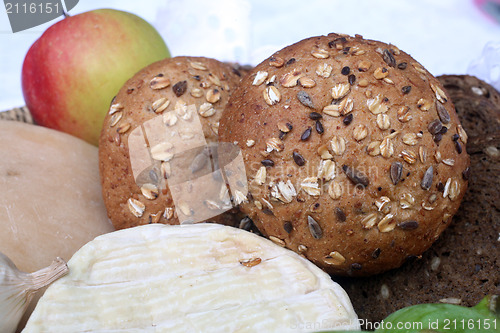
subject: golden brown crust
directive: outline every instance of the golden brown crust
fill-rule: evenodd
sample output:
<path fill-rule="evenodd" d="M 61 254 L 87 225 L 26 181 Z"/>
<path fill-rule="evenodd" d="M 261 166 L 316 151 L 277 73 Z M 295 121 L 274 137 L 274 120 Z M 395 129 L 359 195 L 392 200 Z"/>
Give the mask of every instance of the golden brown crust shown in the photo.
<path fill-rule="evenodd" d="M 223 109 L 228 100 L 230 91 L 239 83 L 241 74 L 231 66 L 212 59 L 200 57 L 176 57 L 159 61 L 141 70 L 125 84 L 114 99 L 109 113 L 105 118 L 99 144 L 100 169 L 104 201 L 110 218 L 116 228 L 121 229 L 149 223 L 162 223 L 175 224 L 179 223 L 168 186 L 148 187 L 144 193 L 135 180 L 130 160 L 129 143 L 129 135 L 149 121 L 163 117 L 163 123 L 168 112 L 176 121 L 192 110 L 198 114 L 207 144 L 217 142 L 218 123 Z M 234 223 L 231 214 L 224 214 L 211 220 L 229 225 Z M 156 170 L 156 176 L 162 178 L 162 170 Z"/>
<path fill-rule="evenodd" d="M 219 131 L 219 141 L 237 142 L 243 153 L 251 195 L 248 202 L 241 205 L 241 209 L 250 216 L 263 234 L 302 254 L 330 273 L 344 275 L 370 275 L 400 266 L 407 257 L 419 255 L 429 247 L 446 227 L 457 210 L 467 185 L 461 174 L 470 164 L 465 148 L 466 139 L 459 127 L 459 122 L 453 106 L 439 82 L 415 60 L 392 45 L 345 35 L 330 34 L 306 39 L 277 52 L 252 70 L 234 92 L 224 112 Z"/>

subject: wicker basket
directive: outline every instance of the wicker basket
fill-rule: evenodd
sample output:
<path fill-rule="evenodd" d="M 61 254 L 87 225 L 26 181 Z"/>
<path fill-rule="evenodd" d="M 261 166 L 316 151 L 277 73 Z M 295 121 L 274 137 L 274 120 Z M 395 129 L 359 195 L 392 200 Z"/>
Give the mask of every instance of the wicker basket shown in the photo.
<path fill-rule="evenodd" d="M 29 109 L 25 106 L 21 107 L 15 108 L 12 109 L 0 112 L 0 120 L 8 120 L 19 121 L 32 124 L 34 123 L 34 121 L 30 113 Z"/>

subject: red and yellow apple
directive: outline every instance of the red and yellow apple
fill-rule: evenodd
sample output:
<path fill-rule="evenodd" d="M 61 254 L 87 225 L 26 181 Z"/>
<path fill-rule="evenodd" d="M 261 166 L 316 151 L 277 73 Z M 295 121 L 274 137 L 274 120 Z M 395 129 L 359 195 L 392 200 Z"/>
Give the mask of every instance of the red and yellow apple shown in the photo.
<path fill-rule="evenodd" d="M 128 79 L 141 69 L 154 62 L 170 56 L 167 46 L 155 28 L 141 18 L 131 13 L 110 9 L 100 9 L 64 18 L 47 29 L 37 41 L 30 48 L 24 60 L 22 71 L 22 88 L 25 101 L 37 124 L 65 132 L 81 138 L 90 143 L 97 145 L 104 117 L 114 96 Z"/>

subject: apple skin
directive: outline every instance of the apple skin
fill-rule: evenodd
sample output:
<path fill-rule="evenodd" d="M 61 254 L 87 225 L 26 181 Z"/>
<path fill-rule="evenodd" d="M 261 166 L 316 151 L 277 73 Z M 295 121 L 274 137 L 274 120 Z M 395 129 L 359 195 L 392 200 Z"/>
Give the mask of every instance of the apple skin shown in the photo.
<path fill-rule="evenodd" d="M 78 137 L 97 146 L 104 117 L 109 108 L 111 100 L 127 80 L 144 67 L 152 63 L 171 56 L 167 46 L 155 28 L 141 18 L 131 13 L 110 9 L 99 9 L 67 17 L 48 28 L 27 52 L 22 69 L 22 88 L 25 102 L 37 124 L 65 132 Z"/>

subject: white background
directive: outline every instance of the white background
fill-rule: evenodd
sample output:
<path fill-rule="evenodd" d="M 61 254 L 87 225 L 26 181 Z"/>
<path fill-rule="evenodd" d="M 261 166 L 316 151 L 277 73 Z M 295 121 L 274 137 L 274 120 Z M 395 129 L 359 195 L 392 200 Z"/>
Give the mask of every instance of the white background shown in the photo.
<path fill-rule="evenodd" d="M 500 23 L 487 18 L 471 0 L 271 0 L 80 0 L 79 4 L 71 11 L 70 15 L 100 8 L 111 8 L 125 10 L 140 16 L 155 26 L 164 38 L 173 55 L 195 55 L 211 57 L 221 60 L 255 65 L 282 47 L 311 36 L 337 32 L 362 35 L 366 38 L 392 43 L 409 53 L 435 75 L 473 73 L 490 82 L 487 71 L 478 72 L 468 67 L 479 58 L 487 42 L 500 43 Z M 54 21 L 13 35 L 4 7 L 0 7 L 0 111 L 14 107 L 24 105 L 20 84 L 20 78 L 23 59 L 30 46 Z"/>

